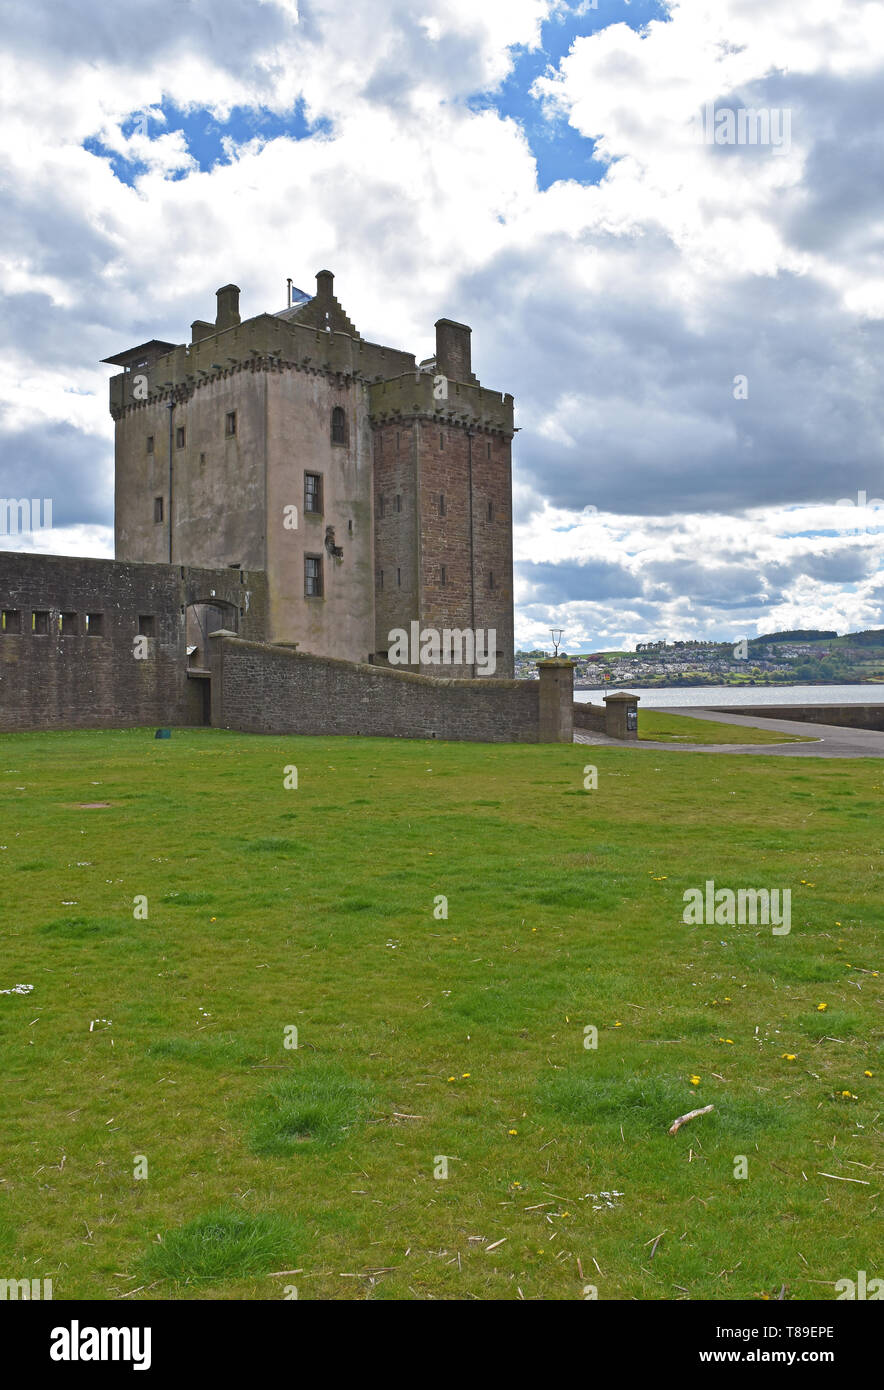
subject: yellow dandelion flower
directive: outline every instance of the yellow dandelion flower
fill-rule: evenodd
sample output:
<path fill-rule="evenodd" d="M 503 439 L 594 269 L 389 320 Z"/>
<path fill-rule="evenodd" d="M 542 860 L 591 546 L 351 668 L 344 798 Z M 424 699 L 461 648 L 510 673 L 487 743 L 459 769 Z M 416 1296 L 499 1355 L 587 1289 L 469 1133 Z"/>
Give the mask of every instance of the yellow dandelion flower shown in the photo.
<path fill-rule="evenodd" d="M 689 1078 L 690 1084 L 695 1085 L 700 1084 L 701 1078 L 695 1075 L 693 1075 Z"/>
<path fill-rule="evenodd" d="M 449 1082 L 453 1082 L 457 1079 L 453 1076 L 450 1076 L 447 1078 Z"/>
<path fill-rule="evenodd" d="M 796 1060 L 796 1054 L 782 1054 L 782 1059 L 789 1060 Z"/>
<path fill-rule="evenodd" d="M 509 1135 L 517 1135 L 518 1131 L 515 1129 L 511 1129 L 507 1131 Z"/>
<path fill-rule="evenodd" d="M 826 1003 L 822 1002 L 817 1005 L 817 1011 L 825 1011 L 828 1007 Z"/>
<path fill-rule="evenodd" d="M 733 1040 L 728 1038 L 725 1039 L 726 1044 L 733 1045 Z"/>
<path fill-rule="evenodd" d="M 866 1070 L 865 1072 L 864 1070 L 864 1076 L 870 1078 L 874 1075 L 873 1074 L 870 1070 Z"/>
<path fill-rule="evenodd" d="M 470 1077 L 472 1075 L 469 1073 L 463 1073 L 462 1075 L 462 1079 L 466 1079 Z"/>

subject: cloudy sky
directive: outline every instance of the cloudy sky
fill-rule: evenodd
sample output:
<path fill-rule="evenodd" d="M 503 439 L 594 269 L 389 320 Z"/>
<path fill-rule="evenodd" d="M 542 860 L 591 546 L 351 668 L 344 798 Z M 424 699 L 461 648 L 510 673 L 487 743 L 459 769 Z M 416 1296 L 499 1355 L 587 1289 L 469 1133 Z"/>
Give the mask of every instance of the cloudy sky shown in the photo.
<path fill-rule="evenodd" d="M 6 50 L 0 62 L 0 290 L 0 496 L 52 496 L 55 529 L 0 541 L 0 547 L 112 556 L 113 438 L 103 357 L 153 337 L 184 342 L 193 318 L 214 318 L 214 289 L 232 280 L 241 286 L 243 316 L 284 307 L 286 277 L 311 292 L 316 269 L 333 269 L 339 298 L 364 337 L 429 356 L 437 316 L 473 325 L 473 364 L 484 385 L 514 392 L 520 429 L 515 445 L 517 643 L 533 645 L 561 625 L 570 651 L 665 637 L 738 637 L 795 625 L 850 629 L 884 625 L 884 507 L 842 504 L 884 496 L 884 7 L 876 0 L 311 0 L 88 0 L 81 6 L 2 0 Z"/>

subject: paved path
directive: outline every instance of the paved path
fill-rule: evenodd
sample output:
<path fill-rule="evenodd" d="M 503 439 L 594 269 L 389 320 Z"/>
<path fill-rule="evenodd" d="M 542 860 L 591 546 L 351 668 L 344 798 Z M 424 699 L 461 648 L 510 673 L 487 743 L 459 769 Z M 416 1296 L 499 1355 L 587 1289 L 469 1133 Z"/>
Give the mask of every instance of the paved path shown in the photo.
<path fill-rule="evenodd" d="M 719 744 L 711 745 L 667 743 L 643 740 L 627 744 L 600 734 L 577 731 L 574 736 L 574 742 L 603 746 L 635 747 L 658 751 L 707 752 L 791 757 L 842 758 L 876 757 L 884 759 L 884 731 L 874 731 L 796 721 L 730 714 L 694 707 L 667 707 L 665 713 L 714 722 L 772 731 L 815 739 L 808 743 L 762 744 Z"/>

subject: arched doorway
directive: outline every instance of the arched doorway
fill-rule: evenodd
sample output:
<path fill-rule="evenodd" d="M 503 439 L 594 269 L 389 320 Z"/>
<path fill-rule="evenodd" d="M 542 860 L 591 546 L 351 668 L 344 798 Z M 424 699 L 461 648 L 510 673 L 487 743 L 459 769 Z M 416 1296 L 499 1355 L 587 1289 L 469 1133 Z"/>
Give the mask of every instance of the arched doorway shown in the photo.
<path fill-rule="evenodd" d="M 186 610 L 186 643 L 188 668 L 207 669 L 209 660 L 209 638 L 212 633 L 222 628 L 234 632 L 238 631 L 239 609 L 234 605 L 223 600 L 211 599 L 191 603 Z"/>

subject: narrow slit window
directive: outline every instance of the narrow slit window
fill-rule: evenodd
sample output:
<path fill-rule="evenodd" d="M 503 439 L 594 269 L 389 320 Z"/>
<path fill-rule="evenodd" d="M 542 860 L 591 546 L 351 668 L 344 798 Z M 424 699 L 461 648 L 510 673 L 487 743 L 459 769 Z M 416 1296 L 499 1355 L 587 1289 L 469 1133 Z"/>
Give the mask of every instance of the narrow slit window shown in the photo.
<path fill-rule="evenodd" d="M 154 523 L 162 523 L 164 519 L 164 500 L 162 496 L 154 498 Z"/>
<path fill-rule="evenodd" d="M 237 418 L 236 411 L 226 412 L 225 433 L 227 437 L 235 436 L 237 431 Z"/>
<path fill-rule="evenodd" d="M 344 409 L 339 406 L 335 406 L 332 411 L 331 424 L 331 437 L 332 443 L 339 444 L 346 444 L 347 440 L 347 428 L 346 417 Z"/>
<path fill-rule="evenodd" d="M 184 426 L 180 426 L 176 428 L 176 447 L 180 449 L 185 447 L 186 435 L 186 431 Z"/>
<path fill-rule="evenodd" d="M 439 500 L 439 515 L 443 517 L 446 513 L 446 508 L 445 495 L 440 493 Z"/>
<path fill-rule="evenodd" d="M 154 453 L 154 436 L 149 434 L 146 438 L 146 451 L 149 455 Z"/>

